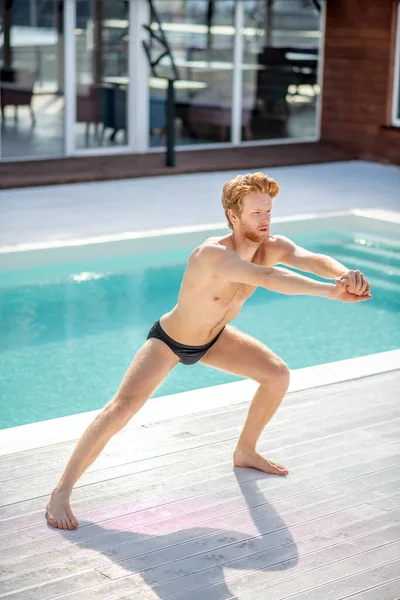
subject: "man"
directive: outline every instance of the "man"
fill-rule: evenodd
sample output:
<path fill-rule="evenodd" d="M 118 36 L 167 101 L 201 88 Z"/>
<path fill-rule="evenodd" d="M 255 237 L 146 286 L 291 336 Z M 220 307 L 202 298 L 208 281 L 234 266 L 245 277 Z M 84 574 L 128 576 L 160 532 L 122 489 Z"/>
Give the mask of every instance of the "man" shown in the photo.
<path fill-rule="evenodd" d="M 122 429 L 147 400 L 179 361 L 189 365 L 199 361 L 207 365 L 256 380 L 259 386 L 253 399 L 233 456 L 233 464 L 238 467 L 252 467 L 271 474 L 285 475 L 289 472 L 284 466 L 257 453 L 256 444 L 264 428 L 280 405 L 289 385 L 289 370 L 285 363 L 267 347 L 253 338 L 228 325 L 239 313 L 246 299 L 260 286 L 272 291 L 287 294 L 304 294 L 320 296 L 345 302 L 357 302 L 371 299 L 370 286 L 366 278 L 358 271 L 352 271 L 328 256 L 311 253 L 284 237 L 270 235 L 271 209 L 279 188 L 276 182 L 263 173 L 240 175 L 223 185 L 222 203 L 231 233 L 221 238 L 209 238 L 192 252 L 183 278 L 176 306 L 153 325 L 146 341 L 133 360 L 115 396 L 82 435 L 46 508 L 47 521 L 56 528 L 73 529 L 79 525 L 71 510 L 69 500 L 73 487 L 78 479 L 96 458 L 112 436 Z M 286 269 L 274 267 L 277 262 L 330 279 L 334 279 L 334 283 L 319 282 Z"/>

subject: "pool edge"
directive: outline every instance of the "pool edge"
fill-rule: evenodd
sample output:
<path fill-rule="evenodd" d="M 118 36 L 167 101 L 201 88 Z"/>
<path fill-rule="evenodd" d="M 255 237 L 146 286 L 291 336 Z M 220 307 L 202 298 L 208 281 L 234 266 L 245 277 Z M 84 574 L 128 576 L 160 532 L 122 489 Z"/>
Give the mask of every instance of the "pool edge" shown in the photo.
<path fill-rule="evenodd" d="M 249 380 L 238 381 L 150 399 L 138 413 L 130 421 L 131 427 L 164 421 L 176 417 L 200 413 L 218 408 L 249 402 L 257 386 L 256 382 Z M 400 369 L 400 349 L 388 351 L 300 369 L 291 370 L 291 381 L 288 393 L 292 393 L 352 380 Z M 88 425 L 101 410 L 96 410 L 78 414 L 0 430 L 0 456 L 45 447 L 78 439 Z"/>
<path fill-rule="evenodd" d="M 38 243 L 30 243 L 8 246 L 0 245 L 0 271 L 8 271 L 68 262 L 143 253 L 195 247 L 204 242 L 205 237 L 226 235 L 230 231 L 225 223 L 208 223 L 210 224 L 192 225 L 140 231 L 130 231 L 112 235 L 101 235 L 93 237 L 46 241 Z M 322 227 L 337 227 L 347 231 L 357 226 L 367 231 L 378 230 L 383 234 L 400 235 L 400 213 L 376 209 L 367 210 L 354 208 L 350 210 L 315 213 L 305 213 L 273 218 L 272 233 L 277 233 L 275 227 L 279 228 L 279 234 L 288 235 L 319 232 Z"/>

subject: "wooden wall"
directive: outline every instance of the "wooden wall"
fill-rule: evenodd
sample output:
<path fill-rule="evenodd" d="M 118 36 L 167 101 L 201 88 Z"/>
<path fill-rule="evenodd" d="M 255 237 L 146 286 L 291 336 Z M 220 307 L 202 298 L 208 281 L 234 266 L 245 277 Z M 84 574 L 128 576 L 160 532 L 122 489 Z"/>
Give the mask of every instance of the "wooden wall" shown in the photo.
<path fill-rule="evenodd" d="M 321 133 L 321 141 L 332 142 L 343 149 L 357 154 L 360 158 L 384 161 L 400 164 L 400 128 L 391 128 L 391 105 L 393 78 L 396 17 L 396 0 L 326 0 L 326 26 Z"/>

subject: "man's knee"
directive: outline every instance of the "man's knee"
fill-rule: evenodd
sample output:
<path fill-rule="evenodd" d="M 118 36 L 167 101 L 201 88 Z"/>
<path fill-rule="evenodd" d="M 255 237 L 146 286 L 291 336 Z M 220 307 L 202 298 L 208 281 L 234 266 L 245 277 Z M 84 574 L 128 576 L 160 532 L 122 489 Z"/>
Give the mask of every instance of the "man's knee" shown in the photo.
<path fill-rule="evenodd" d="M 123 423 L 127 423 L 134 414 L 141 408 L 148 398 L 148 395 L 139 393 L 138 391 L 134 394 L 129 394 L 119 391 L 110 402 L 107 408 L 111 411 L 113 420 Z"/>
<path fill-rule="evenodd" d="M 271 365 L 270 361 L 262 371 L 259 383 L 265 387 L 270 387 L 273 385 L 278 385 L 283 388 L 288 388 L 290 380 L 290 371 L 287 365 L 284 361 L 279 358 L 276 358 Z"/>

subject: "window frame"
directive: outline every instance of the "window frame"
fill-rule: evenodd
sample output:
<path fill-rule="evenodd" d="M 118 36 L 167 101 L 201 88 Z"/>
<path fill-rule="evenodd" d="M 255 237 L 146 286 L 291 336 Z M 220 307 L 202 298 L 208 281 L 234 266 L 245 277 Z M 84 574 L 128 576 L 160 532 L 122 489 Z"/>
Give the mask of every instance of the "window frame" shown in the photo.
<path fill-rule="evenodd" d="M 393 89 L 392 102 L 391 121 L 393 126 L 400 126 L 400 54 L 400 3 L 397 3 L 396 27 L 395 44 L 395 49 L 393 77 Z"/>
<path fill-rule="evenodd" d="M 42 155 L 38 156 L 26 155 L 10 158 L 2 156 L 2 141 L 0 132 L 0 162 L 13 162 L 31 160 L 57 159 L 74 156 L 95 156 L 137 153 L 165 153 L 165 146 L 151 148 L 149 141 L 148 115 L 149 107 L 149 91 L 148 87 L 149 69 L 142 47 L 142 40 L 147 38 L 147 34 L 142 25 L 149 20 L 148 0 L 129 0 L 129 24 L 128 69 L 129 75 L 128 98 L 128 134 L 127 143 L 113 147 L 109 146 L 88 148 L 77 148 L 75 130 L 76 120 L 76 5 L 79 0 L 64 0 L 64 128 L 64 152 L 59 155 Z M 322 104 L 324 59 L 326 15 L 326 2 L 322 0 L 321 25 L 319 47 L 318 77 L 317 81 L 320 88 L 316 109 L 316 128 L 315 135 L 304 137 L 292 137 L 245 140 L 241 138 L 242 94 L 242 69 L 243 39 L 242 32 L 244 16 L 244 0 L 235 0 L 234 11 L 235 33 L 234 42 L 232 96 L 231 137 L 229 141 L 218 143 L 213 142 L 193 145 L 176 144 L 176 152 L 213 149 L 231 149 L 237 147 L 245 147 L 314 142 L 320 139 Z"/>

